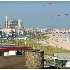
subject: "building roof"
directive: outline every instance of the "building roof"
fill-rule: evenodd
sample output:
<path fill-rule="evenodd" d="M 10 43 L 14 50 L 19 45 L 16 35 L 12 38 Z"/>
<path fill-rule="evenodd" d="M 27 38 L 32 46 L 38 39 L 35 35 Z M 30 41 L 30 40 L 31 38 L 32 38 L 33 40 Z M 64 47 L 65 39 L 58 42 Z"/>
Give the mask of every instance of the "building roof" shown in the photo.
<path fill-rule="evenodd" d="M 57 59 L 60 60 L 70 60 L 70 53 L 54 53 L 55 56 L 56 54 Z"/>
<path fill-rule="evenodd" d="M 19 35 L 16 37 L 26 37 L 26 35 Z"/>
<path fill-rule="evenodd" d="M 31 50 L 33 48 L 25 46 L 23 47 L 0 47 L 0 52 L 9 52 L 9 50 Z"/>

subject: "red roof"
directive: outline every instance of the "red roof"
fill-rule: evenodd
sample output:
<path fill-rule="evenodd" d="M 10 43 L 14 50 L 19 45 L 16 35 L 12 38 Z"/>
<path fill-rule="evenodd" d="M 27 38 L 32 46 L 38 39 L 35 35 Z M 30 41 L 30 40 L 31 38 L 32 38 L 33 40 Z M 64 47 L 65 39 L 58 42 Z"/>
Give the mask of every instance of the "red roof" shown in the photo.
<path fill-rule="evenodd" d="M 52 4 L 52 2 L 49 2 L 49 4 Z"/>
<path fill-rule="evenodd" d="M 32 48 L 30 47 L 1 47 L 0 52 L 9 52 L 9 50 L 30 50 Z"/>
<path fill-rule="evenodd" d="M 0 49 L 0 52 L 9 52 L 9 50 L 5 49 Z"/>

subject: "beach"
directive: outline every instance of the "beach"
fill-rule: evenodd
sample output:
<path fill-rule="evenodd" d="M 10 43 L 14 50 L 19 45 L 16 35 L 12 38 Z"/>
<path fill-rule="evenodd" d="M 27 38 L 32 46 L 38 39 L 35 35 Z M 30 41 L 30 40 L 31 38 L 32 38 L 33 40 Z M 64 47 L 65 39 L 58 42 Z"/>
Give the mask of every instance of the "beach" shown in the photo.
<path fill-rule="evenodd" d="M 52 46 L 64 49 L 69 50 L 70 50 L 70 45 L 69 36 L 66 34 L 48 34 L 45 36 L 50 36 L 50 38 L 45 40 L 40 40 L 39 43 L 45 46 L 49 46 L 47 45 Z"/>

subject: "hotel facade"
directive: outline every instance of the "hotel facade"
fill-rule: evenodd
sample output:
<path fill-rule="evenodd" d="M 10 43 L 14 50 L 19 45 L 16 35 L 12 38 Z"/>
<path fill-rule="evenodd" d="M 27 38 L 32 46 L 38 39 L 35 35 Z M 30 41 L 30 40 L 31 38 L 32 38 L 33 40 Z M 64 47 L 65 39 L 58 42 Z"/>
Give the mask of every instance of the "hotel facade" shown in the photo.
<path fill-rule="evenodd" d="M 48 33 L 70 33 L 70 29 L 48 29 Z"/>

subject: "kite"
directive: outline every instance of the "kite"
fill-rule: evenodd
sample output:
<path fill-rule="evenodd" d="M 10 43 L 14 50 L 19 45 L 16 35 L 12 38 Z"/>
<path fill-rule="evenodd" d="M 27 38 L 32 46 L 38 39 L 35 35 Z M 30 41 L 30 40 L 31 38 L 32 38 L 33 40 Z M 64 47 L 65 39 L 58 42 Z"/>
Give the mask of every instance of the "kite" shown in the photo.
<path fill-rule="evenodd" d="M 60 15 L 59 15 L 57 16 L 62 16 Z"/>
<path fill-rule="evenodd" d="M 66 14 L 64 15 L 69 15 L 67 14 Z"/>
<path fill-rule="evenodd" d="M 52 4 L 52 2 L 49 2 L 49 4 Z"/>
<path fill-rule="evenodd" d="M 41 6 L 46 6 L 44 5 L 43 5 Z"/>

